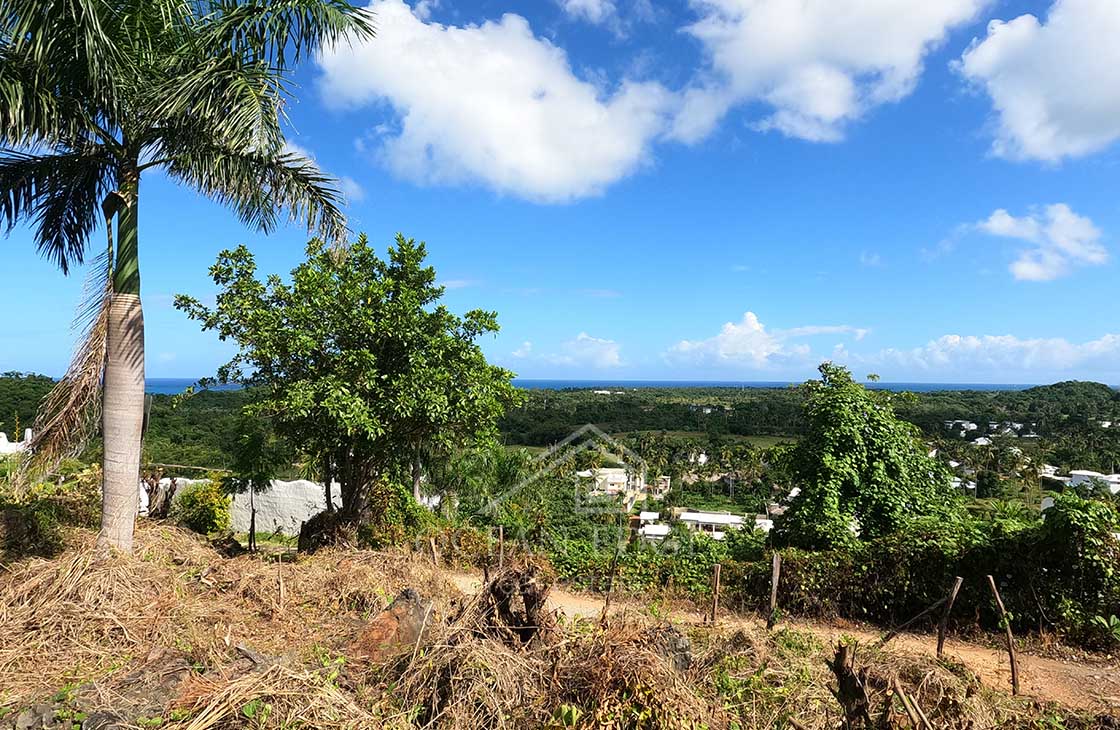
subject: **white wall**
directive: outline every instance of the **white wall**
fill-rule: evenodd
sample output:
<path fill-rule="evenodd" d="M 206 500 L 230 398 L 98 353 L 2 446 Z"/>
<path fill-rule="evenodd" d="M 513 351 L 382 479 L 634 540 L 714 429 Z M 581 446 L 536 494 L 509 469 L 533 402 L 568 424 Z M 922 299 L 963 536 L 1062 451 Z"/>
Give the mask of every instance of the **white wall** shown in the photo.
<path fill-rule="evenodd" d="M 324 485 L 305 480 L 287 481 L 274 480 L 270 489 L 253 495 L 256 511 L 256 529 L 258 534 L 278 532 L 285 535 L 298 535 L 303 522 L 326 508 Z M 232 530 L 239 533 L 248 532 L 250 520 L 250 494 L 234 495 L 232 505 Z M 340 489 L 336 483 L 332 491 L 332 497 L 336 508 L 341 508 Z"/>
<path fill-rule="evenodd" d="M 270 489 L 253 495 L 257 513 L 256 526 L 258 534 L 278 533 L 291 536 L 298 535 L 302 523 L 325 509 L 326 503 L 324 487 L 320 484 L 305 480 L 288 481 L 274 480 Z M 249 493 L 233 495 L 231 506 L 231 529 L 237 533 L 246 533 L 249 529 L 251 513 Z M 176 499 L 187 487 L 209 480 L 178 478 L 176 482 Z M 146 514 L 148 506 L 147 491 L 140 485 L 140 514 Z M 333 500 L 336 508 L 341 508 L 340 487 L 336 482 L 332 491 Z M 165 477 L 160 483 L 166 485 L 171 480 Z"/>

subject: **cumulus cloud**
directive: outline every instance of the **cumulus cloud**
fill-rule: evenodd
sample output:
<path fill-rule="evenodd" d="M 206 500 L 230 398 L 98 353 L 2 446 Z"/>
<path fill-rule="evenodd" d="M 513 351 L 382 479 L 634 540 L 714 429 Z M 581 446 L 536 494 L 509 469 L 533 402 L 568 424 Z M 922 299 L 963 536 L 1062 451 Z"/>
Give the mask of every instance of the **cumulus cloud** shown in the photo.
<path fill-rule="evenodd" d="M 986 38 L 974 40 L 957 65 L 961 73 L 985 91 L 991 99 L 997 121 L 992 151 L 1001 157 L 1055 161 L 1099 151 L 1120 137 L 1120 45 L 1115 41 L 1120 34 L 1120 4 L 1114 0 L 1056 0 L 1044 22 L 1028 13 L 1008 21 L 994 20 L 988 26 Z"/>
<path fill-rule="evenodd" d="M 649 145 L 665 128 L 674 96 L 658 83 L 626 80 L 609 90 L 575 76 L 564 50 L 535 35 L 524 17 L 508 13 L 499 20 L 461 27 L 424 22 L 402 0 L 377 0 L 369 6 L 378 15 L 378 38 L 351 45 L 344 43 L 322 54 L 320 91 L 335 106 L 360 107 L 387 104 L 395 113 L 397 123 L 379 133 L 375 154 L 395 174 L 422 184 L 480 182 L 499 192 L 542 202 L 560 202 L 596 194 L 638 169 L 649 160 Z"/>
<path fill-rule="evenodd" d="M 769 114 L 755 122 L 754 127 L 813 141 L 835 141 L 842 137 L 845 125 L 880 104 L 897 101 L 911 93 L 922 70 L 924 55 L 943 41 L 949 30 L 974 18 L 989 0 L 939 0 L 932 2 L 838 0 L 690 0 L 700 19 L 685 30 L 702 44 L 710 63 L 709 77 L 688 89 L 671 134 L 686 143 L 704 138 L 731 107 L 756 101 L 769 109 Z"/>
<path fill-rule="evenodd" d="M 908 373 L 908 377 L 919 377 L 924 373 L 936 373 L 937 377 L 962 376 L 966 380 L 995 376 L 1006 382 L 1014 382 L 1016 378 L 1052 377 L 1071 370 L 1105 372 L 1115 372 L 1120 361 L 1120 334 L 1107 334 L 1097 339 L 1075 344 L 1063 338 L 1045 338 L 1023 339 L 1010 335 L 965 336 L 953 334 L 940 337 L 920 347 L 907 350 L 888 349 L 866 357 L 852 356 L 850 361 L 880 367 L 892 367 Z"/>
<path fill-rule="evenodd" d="M 365 198 L 365 192 L 363 187 L 355 180 L 348 176 L 341 176 L 339 180 L 340 189 L 349 203 L 362 202 Z"/>
<path fill-rule="evenodd" d="M 361 185 L 350 176 L 341 176 L 338 180 L 338 188 L 342 193 L 345 200 L 349 204 L 361 202 L 365 199 L 365 192 Z M 289 140 L 285 140 L 281 151 L 288 154 L 295 154 L 312 162 L 318 164 L 314 153 L 309 149 Z"/>
<path fill-rule="evenodd" d="M 575 338 L 562 342 L 556 351 L 537 353 L 531 341 L 526 341 L 511 353 L 512 358 L 556 366 L 598 369 L 609 369 L 623 366 L 625 364 L 621 355 L 621 345 L 613 340 L 594 337 L 585 332 L 580 332 Z"/>
<path fill-rule="evenodd" d="M 1047 281 L 1068 275 L 1075 266 L 1100 265 L 1108 261 L 1108 252 L 1100 241 L 1102 234 L 1089 218 L 1074 213 L 1068 205 L 1060 203 L 1046 206 L 1023 217 L 1012 216 L 1006 209 L 997 209 L 986 219 L 975 224 L 977 229 L 988 234 L 1022 241 L 1031 245 L 1021 249 L 1009 268 L 1016 280 Z"/>
<path fill-rule="evenodd" d="M 315 157 L 311 151 L 300 145 L 289 140 L 285 140 L 281 151 L 286 154 L 292 154 L 297 155 L 306 159 L 314 161 Z"/>
<path fill-rule="evenodd" d="M 601 24 L 614 16 L 617 8 L 612 0 L 559 0 L 560 6 L 566 14 L 574 18 L 585 20 L 594 24 Z"/>
<path fill-rule="evenodd" d="M 811 325 L 782 330 L 768 330 L 753 312 L 747 311 L 739 322 L 726 322 L 717 335 L 701 340 L 683 340 L 672 346 L 666 354 L 666 359 L 673 363 L 700 366 L 743 366 L 762 369 L 785 364 L 802 363 L 809 359 L 811 351 L 808 345 L 794 340 L 821 335 L 847 335 L 859 340 L 866 336 L 868 330 L 847 325 Z"/>

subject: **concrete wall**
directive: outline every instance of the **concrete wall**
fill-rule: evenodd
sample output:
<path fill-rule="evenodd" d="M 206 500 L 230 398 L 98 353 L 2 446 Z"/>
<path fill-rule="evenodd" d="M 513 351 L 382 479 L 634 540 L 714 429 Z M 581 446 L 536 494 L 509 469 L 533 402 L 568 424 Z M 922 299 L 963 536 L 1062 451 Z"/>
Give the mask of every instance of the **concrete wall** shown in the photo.
<path fill-rule="evenodd" d="M 305 480 L 288 481 L 274 480 L 270 489 L 252 496 L 257 511 L 256 526 L 258 534 L 278 533 L 291 536 L 298 535 L 303 522 L 325 509 L 326 503 L 324 487 L 320 484 Z M 231 527 L 235 533 L 245 533 L 249 530 L 251 511 L 249 493 L 233 495 L 231 506 Z M 176 498 L 188 487 L 209 480 L 178 478 L 176 482 Z M 140 515 L 148 512 L 148 492 L 140 485 Z M 332 494 L 335 508 L 341 508 L 340 489 L 336 482 Z M 171 480 L 165 477 L 160 483 L 166 486 Z"/>
<path fill-rule="evenodd" d="M 306 480 L 286 481 L 273 480 L 271 489 L 252 495 L 257 511 L 256 526 L 258 534 L 278 532 L 285 535 L 298 535 L 303 522 L 326 509 L 326 500 L 323 485 Z M 250 494 L 234 495 L 232 506 L 232 530 L 239 533 L 248 532 L 250 520 Z M 342 508 L 337 483 L 331 493 L 336 508 Z"/>
<path fill-rule="evenodd" d="M 32 433 L 31 429 L 25 429 L 22 441 L 10 442 L 6 433 L 0 431 L 0 455 L 7 455 L 21 452 L 25 449 L 27 444 L 32 440 Z"/>

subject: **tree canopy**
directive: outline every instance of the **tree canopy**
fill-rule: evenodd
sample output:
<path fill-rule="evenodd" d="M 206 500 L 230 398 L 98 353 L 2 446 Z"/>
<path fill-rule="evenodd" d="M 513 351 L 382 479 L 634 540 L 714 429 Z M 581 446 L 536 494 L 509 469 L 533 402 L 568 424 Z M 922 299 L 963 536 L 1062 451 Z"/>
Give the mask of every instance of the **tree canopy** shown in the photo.
<path fill-rule="evenodd" d="M 489 364 L 477 344 L 479 337 L 498 330 L 495 313 L 474 309 L 459 318 L 439 302 L 445 289 L 437 285 L 434 268 L 425 265 L 426 245 L 398 235 L 386 261 L 377 256 L 364 235 L 342 250 L 315 239 L 308 245 L 307 260 L 292 271 L 290 285 L 274 275 L 259 281 L 254 257 L 244 246 L 220 254 L 210 273 L 221 291 L 213 309 L 188 296 L 177 297 L 176 306 L 223 339 L 237 342 L 239 353 L 218 371 L 218 381 L 256 385 L 253 412 L 269 416 L 283 437 L 323 463 L 324 479 L 339 479 L 344 512 L 359 517 L 369 502 L 369 487 L 387 478 L 400 483 L 413 464 L 418 445 L 450 448 L 496 436 L 496 424 L 506 405 L 518 401 L 510 371 Z"/>
<path fill-rule="evenodd" d="M 774 544 L 826 549 L 852 540 L 856 530 L 861 538 L 872 539 L 897 531 L 913 516 L 927 516 L 954 500 L 948 471 L 929 455 L 916 427 L 897 418 L 891 401 L 900 396 L 888 392 L 870 390 L 855 382 L 847 369 L 827 362 L 819 367 L 822 379 L 806 382 L 805 420 L 808 429 L 791 454 L 792 477 L 801 492 L 790 500 L 788 510 L 775 523 Z"/>

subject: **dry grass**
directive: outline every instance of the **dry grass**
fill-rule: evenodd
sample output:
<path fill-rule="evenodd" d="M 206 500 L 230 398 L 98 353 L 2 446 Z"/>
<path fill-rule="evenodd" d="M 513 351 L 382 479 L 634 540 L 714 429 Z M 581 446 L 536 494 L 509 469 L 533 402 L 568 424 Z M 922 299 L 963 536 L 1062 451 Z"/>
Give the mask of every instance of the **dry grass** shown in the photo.
<path fill-rule="evenodd" d="M 415 586 L 448 607 L 459 593 L 417 556 L 402 552 L 325 552 L 288 564 L 250 556 L 223 558 L 197 535 L 171 526 L 142 522 L 137 532 L 137 555 L 94 561 L 92 532 L 76 530 L 67 535 L 72 546 L 55 560 L 27 559 L 5 569 L 0 578 L 0 707 L 21 704 L 54 691 L 58 686 L 90 680 L 127 666 L 154 646 L 174 647 L 204 666 L 220 666 L 232 648 L 242 643 L 262 652 L 303 656 L 351 637 L 360 620 L 384 607 L 402 587 Z"/>
<path fill-rule="evenodd" d="M 465 600 L 423 556 L 404 552 L 327 551 L 290 563 L 250 556 L 224 558 L 194 535 L 162 524 L 141 525 L 136 557 L 92 561 L 93 534 L 73 532 L 71 548 L 56 560 L 25 560 L 0 575 L 0 705 L 19 709 L 50 695 L 67 683 L 89 683 L 81 693 L 123 714 L 125 724 L 183 730 L 342 728 L 613 728 L 631 730 L 682 728 L 736 728 L 829 730 L 840 727 L 840 708 L 829 692 L 833 679 L 823 660 L 832 650 L 807 633 L 746 625 L 734 631 L 695 625 L 671 627 L 640 616 L 617 617 L 607 626 L 585 621 L 566 623 L 542 608 L 552 579 L 545 566 L 520 564 L 498 574 L 478 595 Z M 1040 728 L 1040 709 L 985 688 L 963 666 L 869 649 L 857 661 L 870 666 L 868 685 L 874 708 L 892 710 L 893 727 L 908 727 L 890 693 L 896 676 L 926 712 L 937 729 Z M 342 655 L 369 616 L 384 607 L 406 586 L 435 601 L 422 639 L 378 665 L 352 662 Z M 175 682 L 162 679 L 174 668 Z"/>

